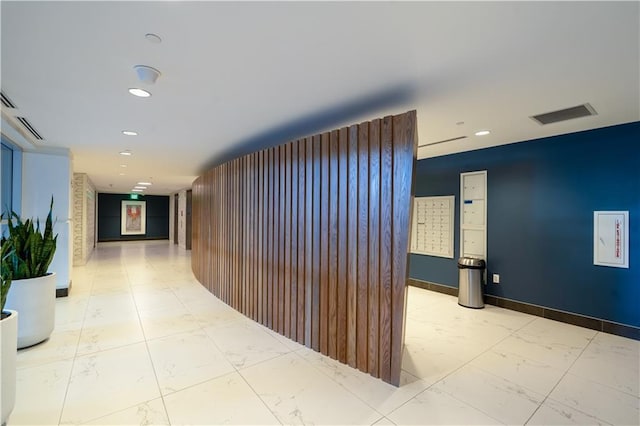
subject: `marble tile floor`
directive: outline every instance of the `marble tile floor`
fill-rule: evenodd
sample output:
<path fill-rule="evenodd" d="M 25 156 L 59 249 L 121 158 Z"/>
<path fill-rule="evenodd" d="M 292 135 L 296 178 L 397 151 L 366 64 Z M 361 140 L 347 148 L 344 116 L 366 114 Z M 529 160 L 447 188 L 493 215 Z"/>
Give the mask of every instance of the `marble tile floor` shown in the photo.
<path fill-rule="evenodd" d="M 17 401 L 8 425 L 94 424 L 98 425 L 271 424 L 467 425 L 472 424 L 589 425 L 593 424 L 640 425 L 640 342 L 487 305 L 482 311 L 460 307 L 454 297 L 411 287 L 409 292 L 402 385 L 397 388 L 334 361 L 254 323 L 216 299 L 195 280 L 190 270 L 190 254 L 165 241 L 100 244 L 87 265 L 73 269 L 73 287 L 69 297 L 56 300 L 56 330 L 47 342 L 18 352 Z"/>

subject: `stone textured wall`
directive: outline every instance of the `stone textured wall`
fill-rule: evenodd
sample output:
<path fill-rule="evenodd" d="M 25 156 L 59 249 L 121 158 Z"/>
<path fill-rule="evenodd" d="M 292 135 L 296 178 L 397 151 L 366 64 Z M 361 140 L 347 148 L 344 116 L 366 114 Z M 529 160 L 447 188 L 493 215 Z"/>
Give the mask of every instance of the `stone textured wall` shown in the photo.
<path fill-rule="evenodd" d="M 86 174 L 82 173 L 74 173 L 73 182 L 73 266 L 85 265 L 95 246 L 95 232 L 96 228 L 95 217 L 95 203 L 96 195 L 95 188 Z"/>
<path fill-rule="evenodd" d="M 83 213 L 84 199 L 83 195 L 84 191 L 84 181 L 86 177 L 86 174 L 78 173 L 74 173 L 73 180 L 73 262 L 73 266 L 84 264 L 83 247 L 83 234 L 82 230 L 83 226 Z"/>
<path fill-rule="evenodd" d="M 85 237 L 84 258 L 84 262 L 86 263 L 94 250 L 96 234 L 96 190 L 88 176 L 85 183 L 86 184 L 84 193 L 86 202 L 85 203 L 86 211 L 85 222 Z"/>

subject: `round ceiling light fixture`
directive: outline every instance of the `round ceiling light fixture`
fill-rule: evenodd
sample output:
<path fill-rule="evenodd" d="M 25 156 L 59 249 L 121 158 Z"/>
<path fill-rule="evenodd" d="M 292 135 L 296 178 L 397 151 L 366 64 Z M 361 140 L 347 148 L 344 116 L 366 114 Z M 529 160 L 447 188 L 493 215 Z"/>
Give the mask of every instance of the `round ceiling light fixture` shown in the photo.
<path fill-rule="evenodd" d="M 144 83 L 149 84 L 154 84 L 162 73 L 160 71 L 152 67 L 144 65 L 135 65 L 133 70 L 135 70 L 139 80 Z"/>
<path fill-rule="evenodd" d="M 132 152 L 128 150 L 125 150 L 118 153 L 121 155 L 126 156 L 131 156 L 132 154 Z"/>
<path fill-rule="evenodd" d="M 488 130 L 480 130 L 482 131 L 478 131 L 474 134 L 477 136 L 482 136 L 489 135 L 491 132 Z"/>
<path fill-rule="evenodd" d="M 129 88 L 128 90 L 130 94 L 134 95 L 134 96 L 146 98 L 151 96 L 151 93 L 145 90 L 138 88 Z"/>

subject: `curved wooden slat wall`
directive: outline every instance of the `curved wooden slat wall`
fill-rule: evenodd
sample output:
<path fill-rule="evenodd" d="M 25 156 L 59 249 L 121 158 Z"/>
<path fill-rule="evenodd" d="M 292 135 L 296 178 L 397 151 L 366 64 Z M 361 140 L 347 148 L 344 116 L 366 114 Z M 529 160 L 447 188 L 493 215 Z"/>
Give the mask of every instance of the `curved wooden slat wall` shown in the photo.
<path fill-rule="evenodd" d="M 404 335 L 407 269 L 413 173 L 417 147 L 416 112 L 411 111 L 404 114 L 386 117 L 295 141 L 238 158 L 208 171 L 193 183 L 193 215 L 192 268 L 198 280 L 216 296 L 245 315 L 285 336 L 392 384 L 399 385 Z"/>

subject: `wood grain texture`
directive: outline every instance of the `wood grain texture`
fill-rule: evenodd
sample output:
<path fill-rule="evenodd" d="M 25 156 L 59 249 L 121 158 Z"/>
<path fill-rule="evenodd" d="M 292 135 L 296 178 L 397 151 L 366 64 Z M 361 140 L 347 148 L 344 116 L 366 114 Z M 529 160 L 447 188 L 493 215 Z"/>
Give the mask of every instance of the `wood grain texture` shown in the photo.
<path fill-rule="evenodd" d="M 197 279 L 213 294 L 248 317 L 296 341 L 395 385 L 399 384 L 403 349 L 409 233 L 413 176 L 417 145 L 416 112 L 410 112 L 362 123 L 276 146 L 230 161 L 203 174 L 193 183 L 192 240 L 192 268 Z"/>

